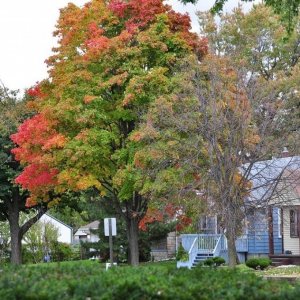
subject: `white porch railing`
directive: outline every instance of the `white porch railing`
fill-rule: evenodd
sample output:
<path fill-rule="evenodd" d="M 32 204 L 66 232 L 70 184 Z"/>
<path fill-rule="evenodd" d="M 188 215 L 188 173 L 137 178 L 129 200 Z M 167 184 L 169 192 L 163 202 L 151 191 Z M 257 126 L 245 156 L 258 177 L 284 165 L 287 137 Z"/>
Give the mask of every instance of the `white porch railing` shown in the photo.
<path fill-rule="evenodd" d="M 224 234 L 183 234 L 181 236 L 183 248 L 188 252 L 189 256 L 189 261 L 184 263 L 179 262 L 178 266 L 186 266 L 191 268 L 196 258 L 197 254 L 212 254 L 212 256 L 219 256 L 221 253 L 221 251 L 225 251 L 228 249 L 227 244 L 227 240 Z M 237 252 L 248 252 L 248 241 L 247 236 L 240 236 L 236 241 L 236 246 Z"/>
<path fill-rule="evenodd" d="M 186 234 L 181 236 L 183 248 L 188 252 L 189 256 L 189 261 L 184 263 L 185 262 L 178 262 L 178 266 L 185 266 L 191 268 L 193 264 L 198 253 L 207 254 L 213 254 L 213 256 L 218 256 L 222 249 L 222 234 Z"/>

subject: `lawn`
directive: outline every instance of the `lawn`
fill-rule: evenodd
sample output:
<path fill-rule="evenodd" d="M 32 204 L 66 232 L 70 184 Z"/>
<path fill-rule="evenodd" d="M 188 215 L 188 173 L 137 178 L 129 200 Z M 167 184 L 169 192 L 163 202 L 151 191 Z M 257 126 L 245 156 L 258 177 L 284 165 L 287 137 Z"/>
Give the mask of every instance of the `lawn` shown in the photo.
<path fill-rule="evenodd" d="M 85 300 L 104 299 L 173 299 L 226 299 L 230 300 L 239 299 L 296 299 L 300 293 L 300 286 L 290 284 L 286 282 L 281 283 L 263 280 L 253 272 L 247 272 L 244 268 L 233 270 L 226 268 L 213 269 L 209 268 L 182 269 L 176 270 L 176 262 L 150 263 L 141 264 L 139 267 L 121 266 L 105 271 L 105 265 L 94 261 L 78 261 L 74 262 L 52 263 L 14 267 L 10 266 L 3 267 L 0 273 L 0 300 L 11 299 L 81 299 Z"/>

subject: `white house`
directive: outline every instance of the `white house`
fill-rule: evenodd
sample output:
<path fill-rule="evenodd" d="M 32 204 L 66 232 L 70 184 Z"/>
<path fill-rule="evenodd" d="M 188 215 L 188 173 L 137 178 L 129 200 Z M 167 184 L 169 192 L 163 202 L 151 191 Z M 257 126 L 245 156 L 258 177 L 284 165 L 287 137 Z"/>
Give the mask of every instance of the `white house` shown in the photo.
<path fill-rule="evenodd" d="M 50 223 L 58 229 L 58 242 L 64 242 L 62 243 L 72 244 L 73 240 L 73 231 L 72 227 L 71 227 L 59 220 L 47 213 L 45 213 L 39 220 L 37 223 L 46 224 Z"/>
<path fill-rule="evenodd" d="M 84 242 L 98 242 L 100 239 L 98 235 L 95 231 L 98 230 L 100 222 L 98 221 L 94 221 L 81 227 L 75 232 L 74 238 L 74 242 L 77 243 L 81 241 Z"/>

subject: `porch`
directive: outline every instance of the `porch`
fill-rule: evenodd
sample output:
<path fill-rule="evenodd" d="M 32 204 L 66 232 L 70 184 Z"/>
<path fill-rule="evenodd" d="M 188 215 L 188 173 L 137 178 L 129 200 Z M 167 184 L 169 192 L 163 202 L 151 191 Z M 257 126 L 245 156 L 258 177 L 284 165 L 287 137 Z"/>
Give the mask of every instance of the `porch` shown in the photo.
<path fill-rule="evenodd" d="M 205 260 L 210 257 L 222 256 L 226 261 L 227 257 L 227 240 L 224 234 L 182 234 L 181 237 L 182 245 L 189 255 L 189 260 L 183 263 L 178 261 L 178 267 L 184 266 L 190 268 L 194 266 L 200 262 Z M 245 235 L 236 240 L 236 248 L 238 253 L 244 253 L 248 251 L 248 239 Z"/>
<path fill-rule="evenodd" d="M 289 265 L 300 265 L 300 255 L 286 254 L 277 254 L 275 255 L 269 255 L 269 256 L 272 261 L 272 266 Z"/>

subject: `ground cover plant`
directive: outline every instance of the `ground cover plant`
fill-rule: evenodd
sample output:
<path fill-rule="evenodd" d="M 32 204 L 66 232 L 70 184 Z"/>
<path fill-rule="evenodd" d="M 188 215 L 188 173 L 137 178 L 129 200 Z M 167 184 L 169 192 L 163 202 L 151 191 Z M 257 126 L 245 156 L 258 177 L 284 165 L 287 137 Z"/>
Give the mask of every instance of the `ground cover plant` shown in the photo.
<path fill-rule="evenodd" d="M 268 269 L 263 272 L 264 275 L 269 276 L 291 276 L 300 277 L 300 266 L 279 266 L 281 267 L 272 268 Z"/>
<path fill-rule="evenodd" d="M 139 267 L 132 267 L 124 266 L 105 271 L 104 264 L 90 261 L 81 261 L 77 262 L 55 263 L 14 267 L 10 266 L 4 267 L 0 273 L 0 299 L 124 299 L 253 299 L 296 299 L 300 292 L 300 285 L 291 285 L 286 282 L 281 283 L 264 280 L 253 273 L 243 273 L 236 269 L 223 268 L 213 269 L 200 267 L 190 270 L 184 268 L 180 269 L 175 269 L 175 262 L 154 263 L 144 264 Z"/>

